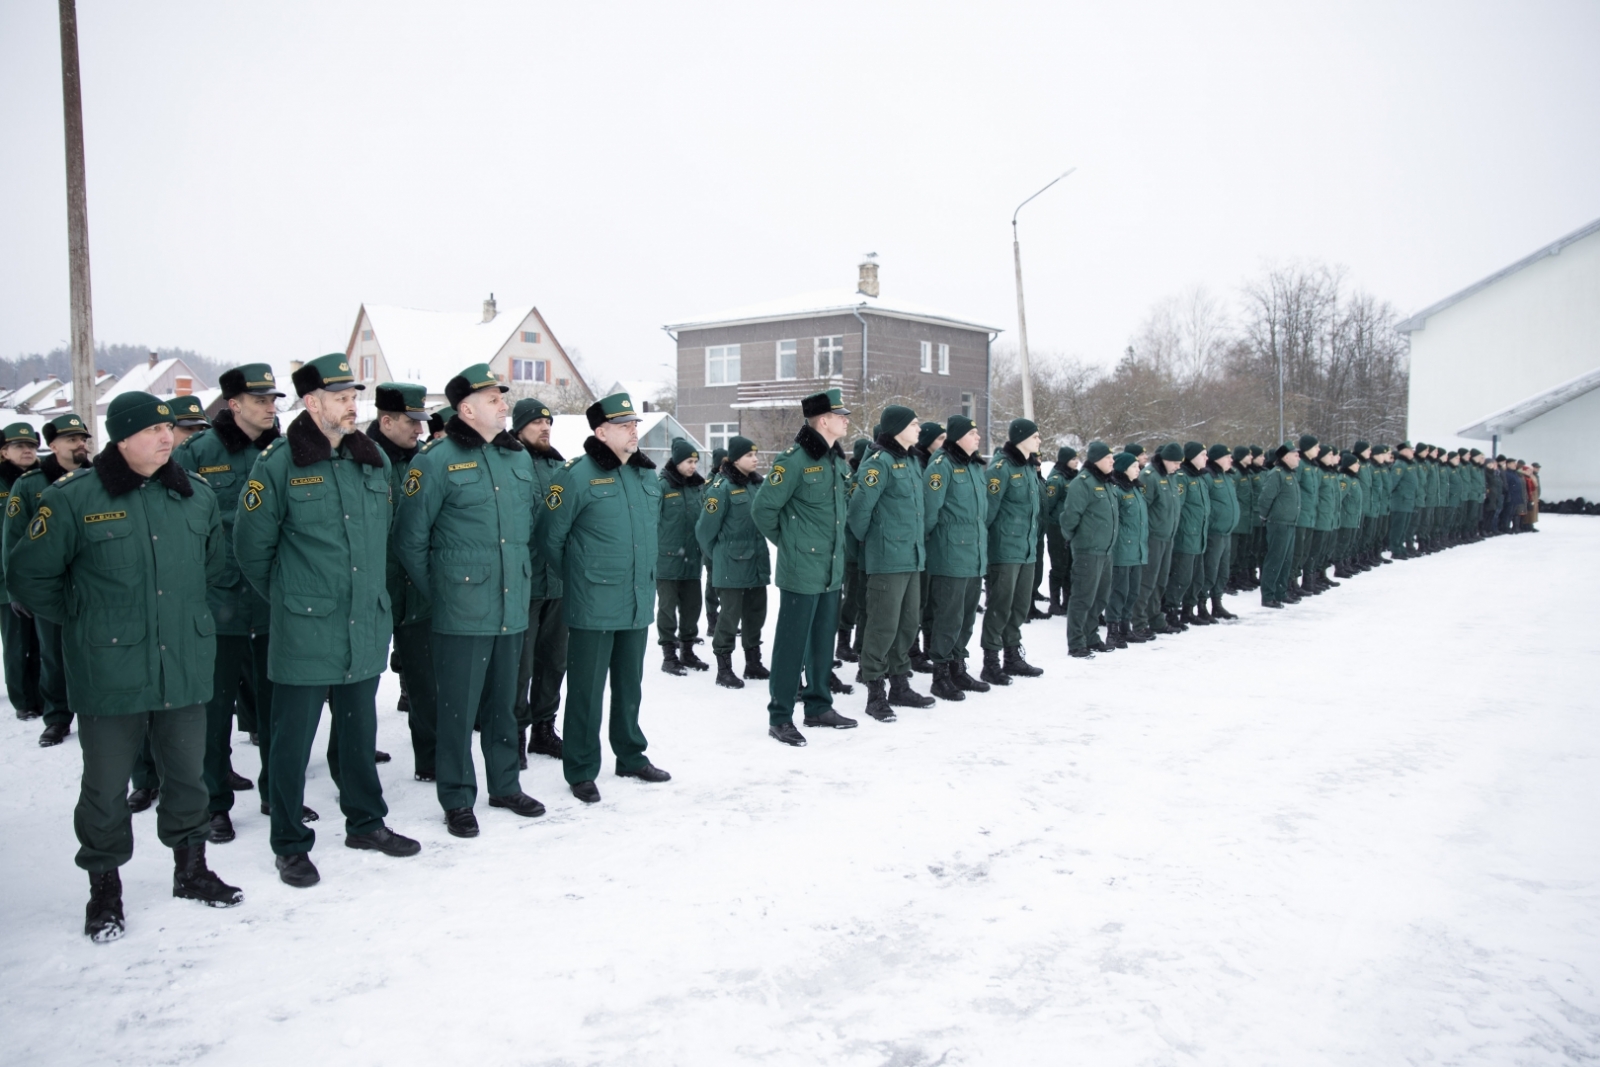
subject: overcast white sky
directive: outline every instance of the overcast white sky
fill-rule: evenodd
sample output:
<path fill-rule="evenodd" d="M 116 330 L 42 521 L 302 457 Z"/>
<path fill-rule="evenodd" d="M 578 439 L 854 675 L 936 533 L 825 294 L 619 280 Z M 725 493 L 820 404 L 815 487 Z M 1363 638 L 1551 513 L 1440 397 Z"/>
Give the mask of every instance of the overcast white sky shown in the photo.
<path fill-rule="evenodd" d="M 535 301 L 566 346 L 580 349 L 594 377 L 663 377 L 675 351 L 659 325 L 720 307 L 852 283 L 860 253 L 880 253 L 884 292 L 1015 330 L 1009 216 L 1019 201 L 1069 165 L 1078 172 L 1022 212 L 1031 347 L 1114 360 L 1152 301 L 1200 283 L 1227 295 L 1269 259 L 1315 258 L 1347 266 L 1354 281 L 1409 311 L 1442 297 L 1600 215 L 1600 2 L 1503 3 L 803 3 L 174 3 L 79 0 L 96 339 L 189 347 L 223 360 L 279 363 L 343 348 L 361 301 L 470 310 L 492 290 L 504 304 Z M 0 356 L 50 349 L 69 336 L 58 26 L 53 0 L 3 0 L 0 16 Z"/>

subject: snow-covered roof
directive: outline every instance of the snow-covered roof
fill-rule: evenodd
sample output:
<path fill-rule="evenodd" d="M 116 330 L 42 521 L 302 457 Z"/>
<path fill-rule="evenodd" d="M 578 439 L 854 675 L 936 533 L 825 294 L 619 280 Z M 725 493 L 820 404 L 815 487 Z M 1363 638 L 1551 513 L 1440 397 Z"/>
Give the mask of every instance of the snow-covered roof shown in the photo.
<path fill-rule="evenodd" d="M 52 376 L 42 379 L 35 379 L 12 390 L 0 394 L 0 408 L 15 409 L 19 404 L 36 399 L 42 395 L 58 389 L 62 384 L 59 378 Z"/>
<path fill-rule="evenodd" d="M 465 367 L 491 361 L 534 309 L 534 304 L 507 308 L 485 323 L 479 311 L 433 311 L 382 305 L 364 305 L 364 310 L 394 380 L 422 383 L 430 394 L 443 395 L 445 384 Z"/>
<path fill-rule="evenodd" d="M 671 437 L 681 436 L 695 442 L 697 448 L 704 449 L 703 445 L 670 414 L 658 411 L 640 413 L 639 436 L 642 448 L 659 463 L 662 453 L 669 449 Z M 567 460 L 582 455 L 584 441 L 593 434 L 585 415 L 559 414 L 553 418 L 551 433 L 551 443 Z"/>
<path fill-rule="evenodd" d="M 66 381 L 53 391 L 39 397 L 29 406 L 37 413 L 64 414 L 74 409 L 74 384 L 70 381 Z M 116 375 L 103 371 L 96 374 L 95 382 L 97 399 L 102 394 L 103 390 L 118 380 Z"/>
<path fill-rule="evenodd" d="M 909 320 L 999 333 L 1002 329 L 902 300 L 868 296 L 855 289 L 840 288 L 812 292 L 700 315 L 662 327 L 672 331 L 785 320 L 794 318 L 859 312 Z"/>
<path fill-rule="evenodd" d="M 670 388 L 669 383 L 658 380 L 615 380 L 601 395 L 609 395 L 619 392 L 626 392 L 636 401 L 654 401 Z"/>
<path fill-rule="evenodd" d="M 1458 430 L 1456 436 L 1472 439 L 1491 440 L 1496 436 L 1512 432 L 1526 423 L 1568 403 L 1600 387 L 1600 367 L 1582 375 L 1530 397 L 1510 407 L 1487 416 L 1468 426 Z"/>
<path fill-rule="evenodd" d="M 202 381 L 184 361 L 175 357 L 158 360 L 154 365 L 147 362 L 138 364 L 130 368 L 108 389 L 100 395 L 97 404 L 107 404 L 118 395 L 134 391 L 158 393 L 151 387 L 176 366 L 195 382 L 204 385 Z"/>

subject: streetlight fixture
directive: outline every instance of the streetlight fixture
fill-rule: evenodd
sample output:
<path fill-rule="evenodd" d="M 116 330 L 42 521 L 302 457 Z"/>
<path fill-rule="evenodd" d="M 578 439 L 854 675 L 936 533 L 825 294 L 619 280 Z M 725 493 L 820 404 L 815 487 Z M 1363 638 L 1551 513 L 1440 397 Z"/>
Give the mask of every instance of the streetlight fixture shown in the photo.
<path fill-rule="evenodd" d="M 1027 341 L 1020 253 L 1020 245 L 1017 234 L 1017 216 L 1021 208 L 1075 171 L 1073 166 L 1019 204 L 1013 215 L 1011 222 L 1013 229 L 1013 243 L 1018 313 L 1018 325 L 1023 405 L 1023 416 L 1031 420 L 1034 415 L 1030 362 Z"/>

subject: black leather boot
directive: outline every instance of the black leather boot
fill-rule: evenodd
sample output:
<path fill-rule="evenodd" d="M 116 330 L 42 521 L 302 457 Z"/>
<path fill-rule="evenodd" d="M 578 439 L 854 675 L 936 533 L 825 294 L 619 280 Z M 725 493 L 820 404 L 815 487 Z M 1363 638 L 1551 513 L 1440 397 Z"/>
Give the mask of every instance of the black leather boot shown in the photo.
<path fill-rule="evenodd" d="M 208 868 L 205 858 L 205 846 L 203 842 L 194 846 L 174 848 L 175 865 L 173 887 L 173 897 L 198 900 L 212 907 L 231 907 L 243 902 L 244 896 L 241 890 L 226 884 Z"/>
<path fill-rule="evenodd" d="M 845 662 L 859 662 L 859 656 L 852 648 L 850 642 L 850 634 L 848 630 L 841 630 L 838 635 L 835 653 L 835 658 Z"/>
<path fill-rule="evenodd" d="M 693 650 L 694 641 L 679 642 L 679 661 L 683 666 L 693 670 L 705 671 L 710 669 L 710 665 L 698 658 Z"/>
<path fill-rule="evenodd" d="M 933 678 L 931 692 L 933 696 L 946 701 L 960 701 L 965 699 L 965 694 L 952 677 L 953 662 L 934 663 Z"/>
<path fill-rule="evenodd" d="M 1238 618 L 1235 614 L 1226 610 L 1222 603 L 1221 595 L 1214 595 L 1211 602 L 1212 606 L 1211 615 L 1214 620 L 1230 620 Z"/>
<path fill-rule="evenodd" d="M 1042 669 L 1033 666 L 1026 661 L 1024 651 L 1020 645 L 1004 649 L 1003 668 L 1005 674 L 1026 677 L 1038 677 L 1044 673 Z"/>
<path fill-rule="evenodd" d="M 885 682 L 882 678 L 867 683 L 868 687 L 868 699 L 866 710 L 868 715 L 881 722 L 895 722 L 897 717 L 890 703 L 885 690 Z"/>
<path fill-rule="evenodd" d="M 744 679 L 757 680 L 762 680 L 770 678 L 770 672 L 762 663 L 760 647 L 754 649 L 746 648 L 744 652 L 745 656 L 745 664 L 743 675 Z"/>
<path fill-rule="evenodd" d="M 1000 650 L 984 650 L 984 665 L 980 674 L 981 680 L 992 685 L 1009 686 L 1013 682 L 1002 666 Z"/>
<path fill-rule="evenodd" d="M 966 692 L 975 692 L 982 693 L 990 691 L 991 685 L 987 682 L 972 678 L 967 672 L 964 659 L 958 659 L 951 662 L 951 679 L 959 688 Z"/>
<path fill-rule="evenodd" d="M 553 719 L 533 724 L 527 747 L 529 753 L 542 755 L 560 760 L 563 755 L 562 740 L 557 732 Z"/>
<path fill-rule="evenodd" d="M 125 927 L 119 871 L 115 868 L 109 871 L 89 874 L 91 894 L 87 905 L 84 932 L 95 943 L 105 943 L 122 938 Z"/>
<path fill-rule="evenodd" d="M 1126 624 L 1119 622 L 1113 622 L 1108 625 L 1106 643 L 1118 649 L 1125 649 L 1129 646 L 1124 634 L 1124 628 Z"/>
<path fill-rule="evenodd" d="M 684 676 L 688 673 L 679 660 L 676 646 L 672 644 L 661 645 L 663 652 L 663 662 L 661 668 L 662 672 L 677 676 Z"/>
<path fill-rule="evenodd" d="M 888 699 L 892 705 L 916 708 L 924 708 L 932 706 L 935 702 L 933 698 L 916 692 L 910 685 L 911 673 L 891 676 Z"/>
<path fill-rule="evenodd" d="M 732 663 L 732 652 L 728 653 L 713 653 L 717 663 L 716 685 L 732 689 L 744 689 L 744 683 L 733 670 Z"/>

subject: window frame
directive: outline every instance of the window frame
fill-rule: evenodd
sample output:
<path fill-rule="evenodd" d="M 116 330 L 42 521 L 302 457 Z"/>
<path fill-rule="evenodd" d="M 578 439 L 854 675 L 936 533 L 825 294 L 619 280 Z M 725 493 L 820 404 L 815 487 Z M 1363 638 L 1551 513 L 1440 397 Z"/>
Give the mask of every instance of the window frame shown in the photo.
<path fill-rule="evenodd" d="M 739 434 L 740 422 L 705 423 L 706 432 L 707 452 L 713 451 L 720 447 L 726 449 L 729 441 L 734 436 Z"/>
<path fill-rule="evenodd" d="M 920 364 L 919 368 L 921 373 L 933 373 L 933 345 L 931 341 L 920 341 Z"/>
<path fill-rule="evenodd" d="M 843 334 L 813 337 L 813 378 L 842 378 L 844 370 L 844 357 Z M 822 358 L 825 353 L 829 356 L 829 370 L 824 374 Z"/>
<path fill-rule="evenodd" d="M 975 418 L 975 394 L 971 392 L 962 392 L 960 396 L 961 414 L 968 418 Z"/>
<path fill-rule="evenodd" d="M 742 383 L 742 346 L 738 343 L 721 345 L 708 345 L 704 347 L 705 385 L 709 388 L 736 386 Z M 724 381 L 712 381 L 712 368 L 714 359 L 721 367 Z M 727 375 L 730 350 L 734 368 L 734 377 L 730 380 Z M 712 352 L 721 353 L 717 357 L 713 357 Z"/>
<path fill-rule="evenodd" d="M 775 342 L 775 351 L 774 374 L 775 380 L 788 381 L 798 379 L 798 338 L 794 339 L 781 339 Z M 783 372 L 784 345 L 792 346 L 789 354 L 791 358 L 790 373 L 786 375 Z"/>
<path fill-rule="evenodd" d="M 950 345 L 947 343 L 939 343 L 937 347 L 938 359 L 938 374 L 946 376 L 950 375 Z"/>
<path fill-rule="evenodd" d="M 536 345 L 541 343 L 541 334 L 537 331 L 522 330 L 520 333 L 522 343 Z"/>

